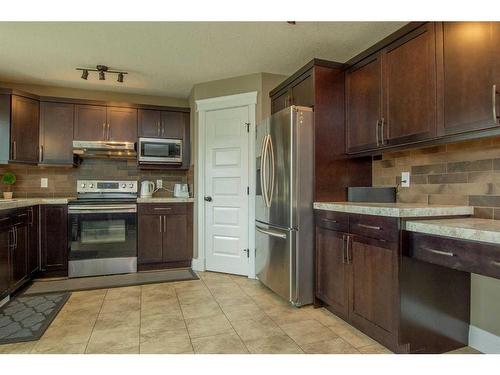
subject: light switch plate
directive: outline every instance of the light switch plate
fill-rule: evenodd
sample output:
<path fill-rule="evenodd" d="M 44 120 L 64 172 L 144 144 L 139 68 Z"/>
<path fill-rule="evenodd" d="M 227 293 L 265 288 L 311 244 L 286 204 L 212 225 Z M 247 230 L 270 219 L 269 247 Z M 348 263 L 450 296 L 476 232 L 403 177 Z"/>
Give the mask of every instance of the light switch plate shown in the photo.
<path fill-rule="evenodd" d="M 402 172 L 401 175 L 401 187 L 410 187 L 410 172 Z"/>
<path fill-rule="evenodd" d="M 163 188 L 163 181 L 161 179 L 157 179 L 159 180 L 156 180 L 156 187 L 159 189 Z"/>
<path fill-rule="evenodd" d="M 48 188 L 48 178 L 41 178 L 41 188 Z"/>

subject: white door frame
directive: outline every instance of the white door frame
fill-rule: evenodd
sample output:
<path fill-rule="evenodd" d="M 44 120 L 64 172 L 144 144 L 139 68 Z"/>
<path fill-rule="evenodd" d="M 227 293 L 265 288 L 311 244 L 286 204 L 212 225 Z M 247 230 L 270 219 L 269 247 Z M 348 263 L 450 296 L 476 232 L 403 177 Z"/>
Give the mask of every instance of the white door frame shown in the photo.
<path fill-rule="evenodd" d="M 249 245 L 249 261 L 248 278 L 255 278 L 255 181 L 256 177 L 255 164 L 256 108 L 258 91 L 246 93 L 212 98 L 196 100 L 196 109 L 198 120 L 196 132 L 197 139 L 196 144 L 197 155 L 195 192 L 196 190 L 197 222 L 197 257 L 192 260 L 192 268 L 197 271 L 205 271 L 206 267 L 205 248 L 205 203 L 204 199 L 205 193 L 205 150 L 206 152 L 205 136 L 206 112 L 215 110 L 246 106 L 249 108 L 249 120 L 250 124 L 249 139 L 249 154 L 248 166 L 250 194 L 248 196 L 249 211 L 248 223 Z"/>

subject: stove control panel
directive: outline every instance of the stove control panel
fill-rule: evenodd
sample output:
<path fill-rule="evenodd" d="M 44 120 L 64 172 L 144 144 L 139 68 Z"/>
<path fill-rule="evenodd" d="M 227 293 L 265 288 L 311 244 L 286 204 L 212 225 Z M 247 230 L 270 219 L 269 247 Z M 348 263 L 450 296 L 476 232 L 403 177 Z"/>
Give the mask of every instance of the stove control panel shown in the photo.
<path fill-rule="evenodd" d="M 137 181 L 118 181 L 96 180 L 77 180 L 77 191 L 79 194 L 86 193 L 138 193 L 138 185 Z"/>

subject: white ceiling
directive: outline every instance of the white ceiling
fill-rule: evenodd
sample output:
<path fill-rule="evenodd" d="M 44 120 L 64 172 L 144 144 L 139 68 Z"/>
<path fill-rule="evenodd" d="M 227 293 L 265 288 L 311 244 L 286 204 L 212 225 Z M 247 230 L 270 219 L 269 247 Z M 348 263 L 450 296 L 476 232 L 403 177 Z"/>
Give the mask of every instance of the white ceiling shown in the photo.
<path fill-rule="evenodd" d="M 285 22 L 114 22 L 60 23 L 52 22 L 22 23 L 0 22 L 0 80 L 23 83 L 178 97 L 187 97 L 193 84 L 253 73 L 264 72 L 289 75 L 314 57 L 344 62 L 402 26 L 404 22 L 299 22 L 295 25 L 290 25 Z M 98 81 L 95 73 L 90 75 L 88 81 L 80 80 L 80 73 L 73 69 L 77 67 L 92 67 L 98 64 L 105 64 L 111 68 L 128 71 L 124 84 L 117 83 L 115 75 L 104 82 Z"/>

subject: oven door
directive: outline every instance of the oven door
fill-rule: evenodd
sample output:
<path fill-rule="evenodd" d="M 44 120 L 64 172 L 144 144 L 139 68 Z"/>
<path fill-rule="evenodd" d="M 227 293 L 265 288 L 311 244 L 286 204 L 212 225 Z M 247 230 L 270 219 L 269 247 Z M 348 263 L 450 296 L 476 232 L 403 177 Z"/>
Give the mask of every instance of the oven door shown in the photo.
<path fill-rule="evenodd" d="M 135 204 L 126 204 L 122 205 L 81 205 L 69 207 L 69 277 L 133 272 L 136 272 L 137 252 L 137 220 L 136 215 L 137 209 Z"/>
<path fill-rule="evenodd" d="M 170 163 L 182 163 L 183 141 L 179 139 L 168 139 L 146 138 L 140 138 L 138 144 L 139 163 L 159 164 Z"/>

